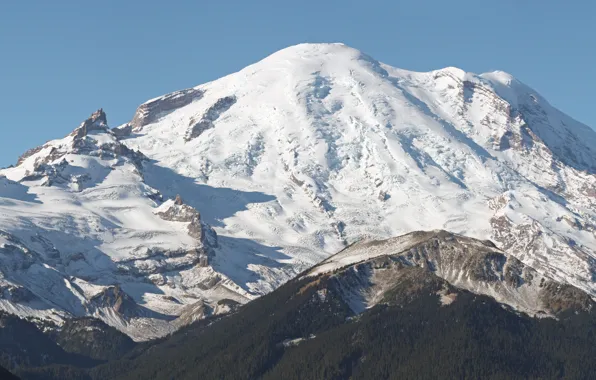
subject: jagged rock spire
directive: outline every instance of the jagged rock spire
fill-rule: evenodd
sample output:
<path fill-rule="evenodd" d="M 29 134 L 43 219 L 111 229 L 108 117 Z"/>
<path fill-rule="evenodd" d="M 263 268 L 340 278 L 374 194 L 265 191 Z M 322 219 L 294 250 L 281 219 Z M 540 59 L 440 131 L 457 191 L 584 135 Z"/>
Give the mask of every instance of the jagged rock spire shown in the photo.
<path fill-rule="evenodd" d="M 106 114 L 101 107 L 100 109 L 91 114 L 91 116 L 81 124 L 78 128 L 74 130 L 71 134 L 72 135 L 79 138 L 87 135 L 89 131 L 94 130 L 106 130 L 108 127 Z"/>
<path fill-rule="evenodd" d="M 107 125 L 107 119 L 106 114 L 103 109 L 104 108 L 100 108 L 92 114 L 89 120 L 90 120 L 93 122 L 98 122 L 98 121 L 103 124 Z"/>

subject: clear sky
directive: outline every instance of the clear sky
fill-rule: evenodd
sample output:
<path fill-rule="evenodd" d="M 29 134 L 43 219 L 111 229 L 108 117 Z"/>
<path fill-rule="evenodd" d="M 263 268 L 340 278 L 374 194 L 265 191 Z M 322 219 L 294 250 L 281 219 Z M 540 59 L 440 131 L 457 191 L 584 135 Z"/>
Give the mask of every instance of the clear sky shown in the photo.
<path fill-rule="evenodd" d="M 111 127 L 128 121 L 139 104 L 153 97 L 206 82 L 238 70 L 282 48 L 302 42 L 342 42 L 392 66 L 420 71 L 452 66 L 479 73 L 498 69 L 509 72 L 535 89 L 561 110 L 592 127 L 596 127 L 596 1 L 586 0 L 366 0 L 301 0 L 297 1 L 251 0 L 206 1 L 202 0 L 101 0 L 0 0 L 0 167 L 15 163 L 19 154 L 50 139 L 63 137 L 99 107 L 104 107 Z"/>

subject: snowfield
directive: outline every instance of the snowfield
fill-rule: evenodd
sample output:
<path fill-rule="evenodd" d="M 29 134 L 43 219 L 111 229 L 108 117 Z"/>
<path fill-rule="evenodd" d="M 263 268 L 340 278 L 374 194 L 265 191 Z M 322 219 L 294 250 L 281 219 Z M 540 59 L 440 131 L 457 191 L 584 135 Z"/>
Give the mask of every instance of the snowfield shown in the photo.
<path fill-rule="evenodd" d="M 25 155 L 16 167 L 0 170 L 0 308 L 13 313 L 60 320 L 69 316 L 95 315 L 141 341 L 175 329 L 177 318 L 192 306 L 206 315 L 221 311 L 220 300 L 243 303 L 265 293 L 356 241 L 396 236 L 416 230 L 442 229 L 481 239 L 488 239 L 536 271 L 596 296 L 596 132 L 555 109 L 536 92 L 502 71 L 478 75 L 451 68 L 421 73 L 391 67 L 343 44 L 303 44 L 284 49 L 245 69 L 215 81 L 152 100 L 140 106 L 131 123 L 109 130 L 105 116 L 97 114 L 66 138 L 49 142 Z M 178 195 L 179 202 L 200 213 L 200 220 L 164 217 Z"/>

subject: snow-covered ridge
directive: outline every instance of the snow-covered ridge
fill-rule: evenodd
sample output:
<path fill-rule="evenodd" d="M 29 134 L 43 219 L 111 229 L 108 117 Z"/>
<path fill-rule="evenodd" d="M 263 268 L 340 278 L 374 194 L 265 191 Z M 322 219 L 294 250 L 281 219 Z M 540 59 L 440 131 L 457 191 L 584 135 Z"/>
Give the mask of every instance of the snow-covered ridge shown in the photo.
<path fill-rule="evenodd" d="M 185 321 L 195 319 L 188 311 L 215 312 L 221 299 L 242 303 L 267 292 L 352 243 L 365 238 L 382 239 L 414 231 L 443 229 L 492 242 L 542 275 L 596 294 L 596 132 L 551 107 L 538 93 L 506 73 L 498 72 L 476 75 L 452 67 L 419 74 L 389 66 L 343 44 L 304 44 L 287 48 L 224 78 L 150 100 L 131 112 L 132 122 L 109 130 L 105 113 L 97 113 L 70 135 L 27 152 L 16 167 L 0 171 L 0 230 L 22 242 L 22 250 L 34 252 L 35 266 L 2 269 L 2 279 L 14 289 L 33 289 L 43 306 L 26 306 L 4 297 L 1 308 L 25 315 L 92 315 L 88 305 L 94 296 L 119 289 L 141 308 L 127 317 L 110 306 L 97 315 L 140 339 L 162 334 L 179 324 L 170 321 L 183 313 Z M 0 265 L 18 258 L 0 247 Z M 178 195 L 184 204 L 168 213 Z M 48 293 L 34 289 L 55 289 Z"/>

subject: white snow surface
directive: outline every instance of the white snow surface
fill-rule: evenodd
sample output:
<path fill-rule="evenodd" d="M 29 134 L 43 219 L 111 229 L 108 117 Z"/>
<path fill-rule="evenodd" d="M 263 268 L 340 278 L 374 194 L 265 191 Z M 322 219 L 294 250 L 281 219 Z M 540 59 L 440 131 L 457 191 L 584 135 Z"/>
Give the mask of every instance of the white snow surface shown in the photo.
<path fill-rule="evenodd" d="M 25 306 L 19 301 L 0 300 L 0 308 L 27 316 L 88 315 L 90 298 L 116 283 L 141 306 L 155 314 L 132 322 L 111 314 L 92 312 L 139 340 L 169 332 L 166 322 L 200 299 L 212 305 L 226 297 L 242 303 L 267 292 L 353 242 L 366 238 L 386 238 L 417 230 L 443 229 L 481 239 L 488 239 L 536 270 L 596 295 L 596 132 L 558 111 L 533 90 L 503 71 L 478 75 L 451 68 L 422 73 L 393 68 L 343 44 L 303 44 L 284 49 L 236 73 L 195 88 L 205 93 L 188 104 L 160 113 L 156 119 L 123 138 L 106 131 L 91 131 L 86 138 L 95 149 L 105 144 L 122 144 L 147 156 L 140 167 L 125 156 L 110 157 L 72 151 L 72 136 L 50 142 L 15 168 L 0 170 L 0 229 L 13 236 L 36 255 L 31 266 L 8 265 L 14 258 L 0 249 L 2 281 L 31 290 L 45 306 Z M 219 236 L 208 267 L 185 267 L 187 256 L 157 257 L 154 252 L 185 250 L 201 245 L 187 234 L 186 223 L 163 221 L 157 214 L 160 202 L 149 196 L 159 191 L 166 201 L 180 195 L 184 202 L 200 212 L 202 221 L 212 226 Z M 66 159 L 65 182 L 50 184 L 27 177 L 40 159 L 48 158 L 53 147 L 67 153 L 49 164 Z M 197 122 L 201 127 L 197 137 L 186 139 Z"/>

